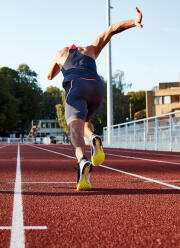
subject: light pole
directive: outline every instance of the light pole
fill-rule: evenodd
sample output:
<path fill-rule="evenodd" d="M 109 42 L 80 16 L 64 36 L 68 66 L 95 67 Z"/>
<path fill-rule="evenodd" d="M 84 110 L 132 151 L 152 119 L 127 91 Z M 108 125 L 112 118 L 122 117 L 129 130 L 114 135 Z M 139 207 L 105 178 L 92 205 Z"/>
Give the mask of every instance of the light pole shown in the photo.
<path fill-rule="evenodd" d="M 112 74 L 111 57 L 111 41 L 109 41 L 109 42 L 107 45 L 107 137 L 108 135 L 107 139 L 109 146 L 111 143 L 111 130 L 110 126 L 113 125 L 113 102 L 112 85 Z M 110 11 L 111 7 L 110 4 L 110 0 L 107 0 L 107 29 L 111 24 L 111 18 Z"/>
<path fill-rule="evenodd" d="M 129 102 L 129 107 L 130 117 L 130 121 L 132 121 L 132 97 L 130 95 Z"/>

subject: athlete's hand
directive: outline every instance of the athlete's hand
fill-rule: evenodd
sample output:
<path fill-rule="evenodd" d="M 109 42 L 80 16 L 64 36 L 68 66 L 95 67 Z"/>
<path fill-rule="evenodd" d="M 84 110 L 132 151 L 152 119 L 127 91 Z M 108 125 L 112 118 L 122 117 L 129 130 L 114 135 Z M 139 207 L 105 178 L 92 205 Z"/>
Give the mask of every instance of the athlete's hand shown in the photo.
<path fill-rule="evenodd" d="M 137 14 L 135 21 L 135 25 L 141 28 L 143 28 L 143 25 L 141 24 L 142 18 L 142 14 L 138 8 L 136 6 Z"/>

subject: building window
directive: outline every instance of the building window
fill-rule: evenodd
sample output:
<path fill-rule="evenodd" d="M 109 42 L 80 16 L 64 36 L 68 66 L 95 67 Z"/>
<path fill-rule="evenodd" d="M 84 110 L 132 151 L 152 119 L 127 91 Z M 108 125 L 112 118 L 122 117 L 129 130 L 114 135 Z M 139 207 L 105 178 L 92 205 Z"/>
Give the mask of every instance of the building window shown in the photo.
<path fill-rule="evenodd" d="M 174 95 L 172 96 L 171 97 L 171 103 L 179 103 L 180 101 L 180 96 L 178 95 Z"/>
<path fill-rule="evenodd" d="M 170 96 L 162 96 L 162 104 L 170 104 L 171 103 L 171 99 Z"/>
<path fill-rule="evenodd" d="M 56 124 L 56 128 L 60 128 L 58 121 Z"/>
<path fill-rule="evenodd" d="M 41 124 L 41 128 L 46 128 L 46 124 L 42 122 Z"/>
<path fill-rule="evenodd" d="M 55 128 L 55 123 L 51 123 L 51 128 Z"/>
<path fill-rule="evenodd" d="M 50 123 L 47 122 L 46 124 L 46 128 L 50 128 Z"/>
<path fill-rule="evenodd" d="M 155 96 L 154 99 L 154 103 L 155 105 L 162 104 L 162 97 L 160 96 Z"/>

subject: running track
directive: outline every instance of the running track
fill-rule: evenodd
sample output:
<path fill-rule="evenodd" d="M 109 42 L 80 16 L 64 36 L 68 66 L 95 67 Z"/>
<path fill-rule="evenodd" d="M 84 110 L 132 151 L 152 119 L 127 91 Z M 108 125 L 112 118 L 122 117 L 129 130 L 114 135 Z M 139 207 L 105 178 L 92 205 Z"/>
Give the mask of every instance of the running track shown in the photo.
<path fill-rule="evenodd" d="M 180 247 L 180 153 L 126 150 L 118 149 L 106 149 L 106 159 L 102 166 L 94 168 L 91 177 L 93 189 L 89 192 L 77 192 L 75 188 L 76 184 L 76 171 L 74 167 L 76 163 L 71 147 L 67 145 L 56 145 L 0 144 L 0 248 L 21 248 L 25 247 L 34 248 L 78 247 L 85 248 L 103 247 L 114 248 L 119 247 L 126 248 L 157 247 L 168 248 Z M 87 154 L 90 158 L 90 150 L 87 146 Z"/>

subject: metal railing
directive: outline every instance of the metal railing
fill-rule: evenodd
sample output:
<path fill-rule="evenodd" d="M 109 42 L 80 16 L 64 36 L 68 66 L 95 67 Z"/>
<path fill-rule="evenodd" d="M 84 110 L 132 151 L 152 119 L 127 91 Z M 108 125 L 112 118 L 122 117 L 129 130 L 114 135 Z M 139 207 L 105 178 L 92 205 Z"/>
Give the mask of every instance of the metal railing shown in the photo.
<path fill-rule="evenodd" d="M 12 143 L 10 144 L 15 143 L 21 143 L 24 141 L 20 138 L 12 138 L 4 137 L 0 137 L 0 143 L 10 143 L 8 144 Z"/>
<path fill-rule="evenodd" d="M 14 138 L 4 137 L 0 137 L 0 143 L 14 144 L 21 143 L 34 143 L 38 142 L 36 143 L 41 143 L 39 139 L 38 138 L 34 139 L 36 138 Z M 45 139 L 44 137 L 43 139 Z"/>
<path fill-rule="evenodd" d="M 51 144 L 51 140 L 49 136 L 48 137 L 44 137 L 28 138 L 30 137 L 22 138 L 14 138 L 4 137 L 0 137 L 0 143 L 15 144 L 20 143 L 24 143 L 41 144 Z M 56 142 L 54 143 L 63 143 L 63 136 L 57 136 L 55 139 Z"/>
<path fill-rule="evenodd" d="M 104 146 L 106 147 L 127 148 L 132 149 L 155 150 L 180 151 L 180 111 L 176 111 L 158 116 L 138 120 L 116 125 L 110 126 L 110 128 L 104 127 L 103 130 L 103 134 Z M 110 140 L 108 143 L 108 130 L 110 133 Z"/>

